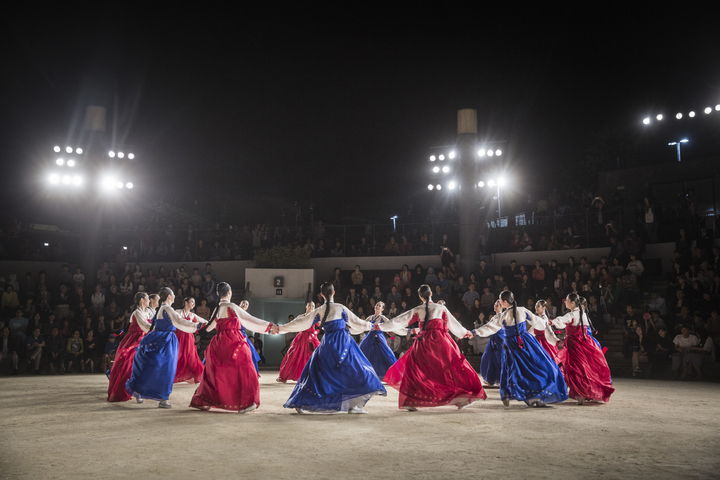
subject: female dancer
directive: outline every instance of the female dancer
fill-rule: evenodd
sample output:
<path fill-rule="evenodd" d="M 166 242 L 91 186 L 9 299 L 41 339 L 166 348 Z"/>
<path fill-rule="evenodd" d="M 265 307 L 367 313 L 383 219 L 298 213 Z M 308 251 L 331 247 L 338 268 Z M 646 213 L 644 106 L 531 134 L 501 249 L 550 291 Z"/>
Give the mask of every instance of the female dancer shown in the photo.
<path fill-rule="evenodd" d="M 321 288 L 321 295 L 326 304 L 295 318 L 292 322 L 276 327 L 275 333 L 299 332 L 307 329 L 320 318 L 320 327 L 325 332 L 319 347 L 315 349 L 300 378 L 284 407 L 295 408 L 298 413 L 314 412 L 325 413 L 346 412 L 352 414 L 361 414 L 368 413 L 362 408 L 374 394 L 387 395 L 386 391 L 366 357 L 362 353 L 350 334 L 358 334 L 370 329 L 372 324 L 359 318 L 341 304 L 333 303 L 335 291 L 332 283 L 322 283 Z M 346 330 L 346 326 L 350 328 L 350 333 Z"/>
<path fill-rule="evenodd" d="M 147 293 L 139 292 L 135 294 L 135 309 L 130 318 L 130 324 L 124 337 L 118 346 L 110 372 L 107 401 L 112 402 L 129 401 L 132 397 L 125 389 L 125 384 L 131 376 L 134 358 L 140 341 L 152 326 L 148 308 L 149 299 Z"/>
<path fill-rule="evenodd" d="M 172 408 L 168 400 L 176 373 L 178 349 L 178 340 L 174 332 L 177 328 L 189 333 L 194 333 L 198 325 L 182 318 L 171 306 L 175 298 L 173 291 L 167 287 L 163 287 L 159 293 L 160 306 L 153 320 L 153 329 L 142 338 L 134 358 L 131 377 L 125 384 L 126 391 L 135 397 L 138 403 L 142 403 L 144 398 L 159 400 L 159 408 Z"/>
<path fill-rule="evenodd" d="M 461 352 L 457 344 L 447 332 L 452 332 L 456 337 L 463 338 L 473 336 L 455 318 L 444 305 L 432 302 L 431 287 L 427 285 L 421 285 L 417 292 L 421 301 L 420 305 L 380 325 L 381 330 L 399 332 L 410 324 L 419 323 L 419 332 L 412 346 L 387 372 L 384 379 L 390 385 L 400 391 L 399 407 L 413 412 L 419 407 L 428 407 L 452 404 L 461 409 L 475 401 L 486 398 L 480 379 Z"/>
<path fill-rule="evenodd" d="M 394 354 L 388 345 L 384 334 L 380 329 L 380 325 L 385 322 L 391 322 L 382 314 L 384 307 L 384 302 L 379 302 L 375 304 L 374 315 L 366 319 L 374 326 L 359 345 L 360 349 L 367 358 L 373 367 L 378 377 L 382 380 L 388 370 L 397 360 Z"/>
<path fill-rule="evenodd" d="M 486 346 L 481 358 L 480 367 L 481 378 L 490 386 L 494 386 L 500 383 L 500 376 L 502 361 L 502 350 L 504 342 L 505 333 L 501 328 L 496 334 L 491 335 Z M 495 311 L 497 311 L 501 300 L 497 300 L 495 304 Z"/>
<path fill-rule="evenodd" d="M 146 309 L 148 310 L 149 314 L 149 318 L 153 318 L 159 306 L 159 295 L 157 294 L 150 294 L 148 298 L 149 298 L 149 303 Z"/>
<path fill-rule="evenodd" d="M 252 355 L 253 365 L 259 377 L 259 363 L 261 359 L 260 355 L 255 347 L 253 340 L 252 335 L 248 335 L 247 330 L 244 326 L 241 325 L 241 332 L 245 337 Z M 245 311 L 247 311 L 249 307 L 249 300 L 242 300 L 239 305 L 239 308 Z"/>
<path fill-rule="evenodd" d="M 564 373 L 570 389 L 570 396 L 582 404 L 587 401 L 596 402 L 608 402 L 614 390 L 610 375 L 610 370 L 604 355 L 602 349 L 589 331 L 589 319 L 581 304 L 581 297 L 573 291 L 564 299 L 564 303 L 569 312 L 551 321 L 556 328 L 564 328 L 566 333 L 565 338 Z"/>
<path fill-rule="evenodd" d="M 309 328 L 301 332 L 294 337 L 288 350 L 282 361 L 278 378 L 275 381 L 285 383 L 289 380 L 297 381 L 300 377 L 305 366 L 309 360 L 313 352 L 320 344 L 318 337 L 318 329 L 320 322 L 318 318 Z M 312 301 L 306 304 L 306 314 L 315 309 L 315 305 Z"/>
<path fill-rule="evenodd" d="M 220 301 L 211 317 L 211 321 L 206 330 L 211 331 L 217 327 L 218 332 L 212 339 L 205 351 L 205 366 L 200 383 L 191 400 L 190 407 L 206 410 L 216 408 L 244 413 L 254 410 L 260 405 L 259 383 L 257 373 L 253 365 L 252 355 L 246 337 L 242 332 L 243 325 L 252 331 L 270 332 L 273 324 L 252 316 L 243 309 L 231 302 L 232 292 L 229 283 L 221 282 L 216 286 L 216 292 Z"/>
<path fill-rule="evenodd" d="M 546 313 L 547 304 L 546 300 L 538 300 L 535 305 L 535 312 L 537 316 L 541 318 L 545 326 L 544 329 L 533 328 L 533 333 L 538 341 L 551 358 L 559 365 L 561 365 L 561 361 L 559 352 L 557 346 L 558 339 L 552 327 L 552 325 Z"/>
<path fill-rule="evenodd" d="M 558 366 L 548 355 L 533 335 L 528 332 L 527 322 L 538 328 L 545 328 L 542 319 L 523 307 L 518 307 L 511 291 L 503 291 L 500 295 L 500 304 L 496 306 L 496 315 L 486 324 L 475 330 L 475 334 L 481 336 L 489 336 L 501 330 L 505 331 L 500 379 L 500 394 L 504 405 L 509 406 L 510 399 L 524 401 L 528 406 L 541 407 L 549 403 L 561 402 L 567 399 L 567 387 Z"/>
<path fill-rule="evenodd" d="M 174 383 L 184 382 L 193 383 L 199 383 L 203 369 L 203 365 L 197 351 L 194 334 L 186 332 L 176 329 L 175 333 L 178 339 L 178 359 L 176 373 Z M 195 308 L 195 301 L 193 297 L 185 297 L 183 303 L 183 309 L 177 311 L 184 319 L 193 323 L 206 323 L 208 322 L 191 311 Z"/>

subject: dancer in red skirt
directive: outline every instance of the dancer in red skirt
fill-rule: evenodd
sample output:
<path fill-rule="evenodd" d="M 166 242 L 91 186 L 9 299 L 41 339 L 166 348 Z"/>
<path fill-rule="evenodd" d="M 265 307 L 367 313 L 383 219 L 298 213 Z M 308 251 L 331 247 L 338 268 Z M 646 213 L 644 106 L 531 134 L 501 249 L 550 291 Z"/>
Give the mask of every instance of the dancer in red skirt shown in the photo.
<path fill-rule="evenodd" d="M 428 285 L 421 285 L 418 291 L 422 304 L 380 325 L 382 331 L 393 331 L 401 335 L 409 324 L 418 323 L 419 332 L 412 346 L 387 372 L 384 378 L 386 383 L 399 391 L 399 407 L 412 411 L 420 407 L 431 407 L 451 404 L 461 408 L 486 397 L 478 375 L 470 365 L 449 333 L 459 338 L 469 337 L 473 334 L 465 329 L 448 310 L 445 306 L 432 302 L 431 289 Z"/>
<path fill-rule="evenodd" d="M 132 396 L 126 391 L 125 385 L 131 375 L 134 357 L 141 338 L 151 329 L 151 320 L 154 314 L 149 308 L 149 296 L 142 291 L 135 294 L 135 309 L 130 318 L 130 324 L 126 333 L 117 349 L 109 378 L 107 402 L 119 402 L 131 400 Z"/>
<path fill-rule="evenodd" d="M 198 354 L 195 342 L 195 334 L 186 332 L 176 329 L 175 333 L 178 339 L 178 358 L 176 374 L 174 383 L 184 382 L 193 383 L 197 383 L 200 381 L 203 369 L 203 364 Z M 193 297 L 185 297 L 182 310 L 177 310 L 177 313 L 185 319 L 194 323 L 199 323 L 203 324 L 208 322 L 194 313 L 195 301 Z"/>
<path fill-rule="evenodd" d="M 560 358 L 557 346 L 558 339 L 546 314 L 546 310 L 547 302 L 544 300 L 538 300 L 535 305 L 535 312 L 537 316 L 544 321 L 545 327 L 544 329 L 533 328 L 532 332 L 542 347 L 555 362 L 559 365 L 561 364 Z"/>
<path fill-rule="evenodd" d="M 299 333 L 294 337 L 288 350 L 281 363 L 279 374 L 277 382 L 285 383 L 289 380 L 297 381 L 300 377 L 305 366 L 311 357 L 313 352 L 320 344 L 318 337 L 318 328 L 320 322 L 316 321 L 307 329 Z M 306 314 L 315 309 L 315 305 L 312 301 L 306 304 Z"/>
<path fill-rule="evenodd" d="M 581 297 L 573 291 L 564 299 L 564 303 L 569 312 L 562 316 L 555 318 L 552 322 L 555 327 L 565 329 L 565 339 L 564 372 L 566 381 L 569 387 L 569 396 L 576 399 L 580 405 L 586 402 L 608 402 L 615 389 L 612 385 L 610 370 L 602 350 L 589 331 L 589 319 L 581 304 Z"/>
<path fill-rule="evenodd" d="M 217 294 L 220 301 L 206 330 L 211 331 L 217 327 L 218 332 L 212 339 L 205 351 L 205 366 L 200 383 L 189 406 L 208 411 L 211 407 L 243 413 L 256 409 L 260 404 L 259 385 L 258 376 L 253 364 L 252 356 L 245 337 L 240 331 L 243 325 L 249 330 L 270 333 L 273 324 L 254 317 L 234 303 L 231 303 L 232 291 L 228 283 L 222 282 L 217 285 Z"/>

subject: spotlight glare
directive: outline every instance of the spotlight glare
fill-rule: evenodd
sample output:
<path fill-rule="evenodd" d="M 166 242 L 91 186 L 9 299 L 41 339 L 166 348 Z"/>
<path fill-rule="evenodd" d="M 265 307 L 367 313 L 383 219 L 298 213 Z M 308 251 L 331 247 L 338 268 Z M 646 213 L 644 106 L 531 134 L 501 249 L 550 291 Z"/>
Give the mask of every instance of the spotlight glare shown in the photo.
<path fill-rule="evenodd" d="M 126 246 L 122 246 L 122 250 L 125 251 L 127 251 L 128 247 Z"/>
<path fill-rule="evenodd" d="M 485 184 L 485 182 L 483 181 L 479 181 L 477 185 L 478 185 L 479 188 L 484 188 Z"/>
<path fill-rule="evenodd" d="M 123 189 L 124 187 L 124 183 L 121 181 L 117 181 L 116 184 L 116 188 L 119 189 Z"/>
<path fill-rule="evenodd" d="M 132 160 L 133 160 L 135 156 L 134 153 L 129 153 L 128 156 L 129 159 Z"/>
<path fill-rule="evenodd" d="M 451 158 L 451 160 L 456 158 L 456 153 L 455 151 L 451 151 L 452 152 L 449 152 L 448 157 L 450 160 Z"/>
<path fill-rule="evenodd" d="M 490 157 L 494 156 L 494 151 L 490 149 L 488 149 L 487 152 L 486 151 L 488 157 Z"/>
<path fill-rule="evenodd" d="M 704 113 L 706 114 L 710 114 L 712 111 L 712 107 L 707 107 L 704 109 Z"/>
<path fill-rule="evenodd" d="M 430 184 L 429 183 L 427 187 L 429 191 L 435 190 L 434 189 L 434 185 Z"/>
<path fill-rule="evenodd" d="M 690 111 L 688 114 L 688 115 L 690 118 L 694 118 L 696 114 L 695 113 L 694 111 Z"/>
<path fill-rule="evenodd" d="M 66 153 L 71 153 L 73 152 L 73 148 L 69 146 L 68 145 L 65 149 Z"/>
<path fill-rule="evenodd" d="M 72 179 L 72 182 L 74 186 L 81 186 L 83 183 L 83 178 L 79 175 L 74 175 Z"/>
<path fill-rule="evenodd" d="M 484 157 L 486 154 L 486 150 L 484 149 L 479 149 L 477 153 L 478 156 L 480 157 Z"/>
<path fill-rule="evenodd" d="M 436 161 L 436 157 L 435 155 L 431 155 L 429 158 L 430 161 L 432 162 Z"/>
<path fill-rule="evenodd" d="M 121 151 L 117 153 L 117 157 L 123 159 L 125 155 L 124 152 Z"/>
<path fill-rule="evenodd" d="M 65 162 L 64 159 L 65 158 L 60 157 L 58 158 L 57 158 L 55 163 L 59 166 L 63 166 Z"/>
<path fill-rule="evenodd" d="M 645 117 L 642 122 L 644 125 L 648 125 L 652 122 L 651 121 L 650 117 Z"/>
<path fill-rule="evenodd" d="M 454 181 L 450 181 L 448 184 L 448 189 L 450 190 L 454 190 L 457 186 L 456 182 Z"/>
<path fill-rule="evenodd" d="M 444 154 L 440 154 L 438 158 L 440 161 L 444 161 L 445 160 L 445 156 Z"/>
<path fill-rule="evenodd" d="M 662 114 L 658 114 L 656 117 L 656 118 L 658 121 L 662 121 L 664 117 L 663 116 Z"/>
<path fill-rule="evenodd" d="M 440 172 L 440 168 L 439 166 L 435 166 L 434 168 L 433 166 L 432 172 L 434 173 L 438 173 Z"/>
<path fill-rule="evenodd" d="M 72 180 L 70 175 L 63 175 L 62 178 L 62 182 L 64 185 L 68 185 L 70 184 Z"/>
<path fill-rule="evenodd" d="M 111 151 L 108 152 L 108 156 L 111 158 L 115 158 L 116 154 L 115 152 L 111 150 Z"/>
<path fill-rule="evenodd" d="M 442 169 L 442 172 L 445 174 L 449 173 L 450 169 L 448 166 L 444 166 Z"/>
<path fill-rule="evenodd" d="M 83 149 L 79 147 L 77 149 L 76 147 L 75 153 L 79 155 L 83 154 Z"/>
<path fill-rule="evenodd" d="M 720 104 L 717 104 L 715 107 L 715 111 L 720 111 Z"/>
<path fill-rule="evenodd" d="M 100 187 L 104 192 L 108 193 L 113 191 L 117 183 L 117 179 L 111 174 L 106 174 L 101 177 L 100 183 Z"/>
<path fill-rule="evenodd" d="M 442 186 L 441 184 L 437 184 L 436 186 L 436 190 L 440 191 L 441 189 L 442 191 Z"/>
<path fill-rule="evenodd" d="M 501 177 L 498 178 L 497 182 L 499 187 L 504 187 L 507 183 L 506 178 L 501 176 Z"/>
<path fill-rule="evenodd" d="M 501 156 L 503 152 L 502 151 L 501 149 L 497 149 L 495 152 L 496 157 L 497 156 Z"/>
<path fill-rule="evenodd" d="M 682 139 L 681 138 L 680 143 L 687 143 L 690 141 L 686 138 Z"/>
<path fill-rule="evenodd" d="M 682 113 L 678 112 L 676 115 L 676 119 L 682 119 L 683 115 Z"/>
<path fill-rule="evenodd" d="M 47 242 L 45 242 L 43 243 L 44 247 L 49 247 L 49 243 Z"/>
<path fill-rule="evenodd" d="M 69 159 L 67 162 L 67 166 L 71 168 L 75 167 L 76 163 L 74 159 Z"/>
<path fill-rule="evenodd" d="M 60 146 L 56 145 L 57 146 L 54 146 L 53 150 L 56 154 L 57 153 L 61 152 L 61 150 Z"/>
<path fill-rule="evenodd" d="M 134 188 L 134 184 L 131 182 L 127 182 L 125 185 L 126 188 L 128 189 L 132 189 Z"/>
<path fill-rule="evenodd" d="M 60 179 L 59 175 L 55 173 L 50 173 L 52 174 L 49 174 L 47 179 L 49 184 L 51 185 L 55 185 L 59 184 L 60 180 Z"/>
<path fill-rule="evenodd" d="M 491 187 L 495 186 L 495 181 L 494 179 L 489 179 L 491 180 L 488 180 L 487 184 L 490 188 Z"/>

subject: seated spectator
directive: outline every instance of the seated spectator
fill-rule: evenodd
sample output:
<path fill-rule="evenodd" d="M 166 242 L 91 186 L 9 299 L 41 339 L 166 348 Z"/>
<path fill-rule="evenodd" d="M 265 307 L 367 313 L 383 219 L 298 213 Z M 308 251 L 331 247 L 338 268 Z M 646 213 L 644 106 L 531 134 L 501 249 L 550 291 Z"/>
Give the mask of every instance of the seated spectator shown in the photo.
<path fill-rule="evenodd" d="M 18 373 L 19 361 L 19 356 L 17 352 L 16 344 L 17 344 L 16 340 L 13 336 L 9 327 L 5 326 L 2 329 L 0 340 L 0 367 L 6 363 L 10 364 L 12 369 L 13 374 Z"/>
<path fill-rule="evenodd" d="M 40 371 L 40 366 L 42 358 L 43 349 L 46 345 L 41 333 L 40 328 L 34 328 L 32 335 L 26 340 L 28 355 L 28 363 L 32 364 L 34 373 L 39 375 Z"/>
<path fill-rule="evenodd" d="M 82 369 L 82 359 L 84 351 L 83 339 L 81 338 L 79 330 L 74 330 L 72 336 L 66 341 L 67 370 L 71 372 L 74 364 L 78 370 Z"/>
<path fill-rule="evenodd" d="M 690 329 L 684 325 L 681 328 L 681 333 L 675 336 L 673 342 L 675 349 L 673 356 L 672 370 L 676 373 L 676 378 L 685 379 L 698 363 L 694 356 L 698 356 L 695 349 L 699 344 L 699 339 L 694 335 L 690 333 Z M 697 372 L 701 375 L 703 373 Z"/>
<path fill-rule="evenodd" d="M 64 363 L 66 344 L 65 339 L 61 336 L 59 328 L 56 326 L 52 326 L 50 334 L 46 339 L 46 347 L 51 373 L 64 373 Z"/>
<path fill-rule="evenodd" d="M 361 270 L 359 265 L 355 265 L 354 271 L 352 272 L 351 277 L 351 282 L 354 287 L 359 290 L 363 283 L 364 276 Z"/>
<path fill-rule="evenodd" d="M 104 347 L 103 364 L 102 368 L 105 373 L 109 375 L 117 348 L 118 348 L 118 340 L 116 334 L 112 333 L 108 337 Z"/>
<path fill-rule="evenodd" d="M 465 306 L 465 308 L 469 311 L 472 307 L 475 301 L 476 300 L 480 300 L 480 295 L 476 290 L 476 286 L 473 282 L 469 286 L 469 290 L 463 294 L 462 298 L 462 302 Z"/>
<path fill-rule="evenodd" d="M 84 340 L 84 352 L 82 370 L 90 373 L 94 373 L 99 350 L 98 344 L 93 330 L 91 329 L 87 331 Z"/>

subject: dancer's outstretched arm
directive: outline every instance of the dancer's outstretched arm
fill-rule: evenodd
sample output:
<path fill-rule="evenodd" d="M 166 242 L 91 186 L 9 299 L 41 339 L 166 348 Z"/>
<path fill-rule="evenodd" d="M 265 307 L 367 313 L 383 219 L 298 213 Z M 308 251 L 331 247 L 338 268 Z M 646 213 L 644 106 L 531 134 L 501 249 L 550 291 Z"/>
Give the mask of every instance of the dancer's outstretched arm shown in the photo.
<path fill-rule="evenodd" d="M 476 336 L 486 337 L 490 336 L 498 332 L 502 327 L 502 313 L 498 313 L 490 319 L 487 323 L 476 329 L 472 331 Z"/>
<path fill-rule="evenodd" d="M 243 326 L 248 330 L 259 333 L 270 333 L 273 326 L 271 322 L 266 321 L 253 316 L 238 306 L 232 303 L 227 306 L 234 311 L 239 318 Z"/>
<path fill-rule="evenodd" d="M 281 334 L 295 332 L 300 332 L 306 330 L 311 327 L 316 317 L 320 314 L 321 310 L 324 314 L 324 304 L 315 309 L 303 314 L 296 316 L 292 321 L 285 324 L 278 325 L 278 329 L 277 332 Z"/>
<path fill-rule="evenodd" d="M 167 312 L 169 317 L 176 328 L 184 332 L 189 333 L 195 333 L 198 325 L 190 321 L 186 320 L 180 315 L 171 307 L 167 305 L 162 305 L 158 313 L 158 317 L 162 316 L 163 312 Z"/>
<path fill-rule="evenodd" d="M 408 329 L 407 327 L 416 312 L 416 307 L 380 324 L 380 330 L 387 332 L 393 332 L 399 335 L 404 336 L 408 334 Z"/>
<path fill-rule="evenodd" d="M 579 316 L 578 310 L 568 311 L 567 313 L 552 320 L 552 323 L 556 328 L 563 329 L 565 328 L 567 324 L 572 324 L 577 314 Z"/>
<path fill-rule="evenodd" d="M 458 338 L 463 338 L 467 336 L 472 336 L 472 334 L 468 335 L 470 333 L 452 314 L 447 308 L 447 307 L 443 305 L 443 310 L 448 320 L 448 328 L 453 335 Z"/>
<path fill-rule="evenodd" d="M 345 312 L 348 319 L 348 324 L 351 335 L 357 335 L 364 332 L 369 331 L 372 327 L 372 323 L 368 321 L 361 319 L 345 306 L 341 306 Z"/>
<path fill-rule="evenodd" d="M 132 316 L 135 320 L 138 325 L 145 333 L 149 332 L 152 326 L 151 322 L 148 319 L 146 313 L 138 309 L 133 312 Z"/>

